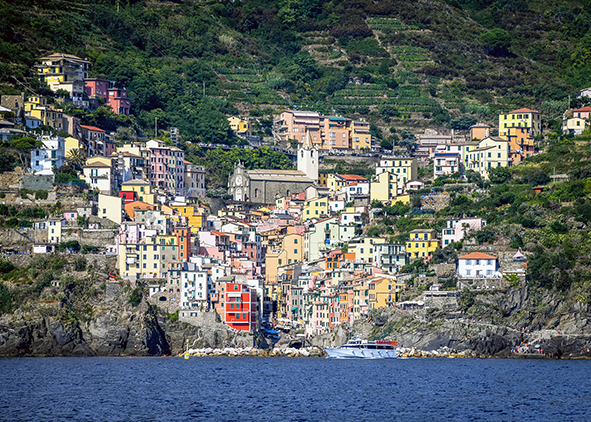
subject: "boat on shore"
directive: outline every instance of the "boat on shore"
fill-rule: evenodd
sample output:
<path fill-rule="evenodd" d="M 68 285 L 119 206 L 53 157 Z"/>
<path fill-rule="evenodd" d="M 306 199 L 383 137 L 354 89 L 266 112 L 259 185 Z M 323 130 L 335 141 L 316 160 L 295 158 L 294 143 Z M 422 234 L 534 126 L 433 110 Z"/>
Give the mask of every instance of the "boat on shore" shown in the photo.
<path fill-rule="evenodd" d="M 377 359 L 391 359 L 398 358 L 397 341 L 382 340 L 370 341 L 358 339 L 353 339 L 339 348 L 326 348 L 324 349 L 330 358 L 354 358 Z"/>

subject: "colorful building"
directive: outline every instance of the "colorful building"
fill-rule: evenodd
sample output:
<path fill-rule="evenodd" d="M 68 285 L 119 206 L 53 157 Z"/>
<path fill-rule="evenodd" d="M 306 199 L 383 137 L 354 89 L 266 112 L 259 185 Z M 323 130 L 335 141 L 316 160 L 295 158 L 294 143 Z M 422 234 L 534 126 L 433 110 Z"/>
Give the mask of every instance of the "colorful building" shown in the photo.
<path fill-rule="evenodd" d="M 512 127 L 516 127 L 531 128 L 531 133 L 533 137 L 535 137 L 540 134 L 542 129 L 541 122 L 541 114 L 537 111 L 525 108 L 523 108 L 504 113 L 499 115 L 499 136 L 503 137 L 508 135 L 508 129 Z"/>
<path fill-rule="evenodd" d="M 410 231 L 409 239 L 406 245 L 406 251 L 408 258 L 412 259 L 419 258 L 429 259 L 434 251 L 439 247 L 439 241 L 437 231 L 430 229 L 418 229 Z"/>
<path fill-rule="evenodd" d="M 303 208 L 301 217 L 301 221 L 306 221 L 314 218 L 319 219 L 327 217 L 330 215 L 329 201 L 327 197 L 321 198 L 316 197 L 305 201 Z"/>
<path fill-rule="evenodd" d="M 60 53 L 56 53 L 46 56 L 39 59 L 40 63 L 36 66 L 38 71 L 40 80 L 46 84 L 52 91 L 56 92 L 60 90 L 64 90 L 68 92 L 75 103 L 81 102 L 84 94 L 84 81 L 88 76 L 91 65 L 89 61 L 85 60 L 73 55 Z"/>

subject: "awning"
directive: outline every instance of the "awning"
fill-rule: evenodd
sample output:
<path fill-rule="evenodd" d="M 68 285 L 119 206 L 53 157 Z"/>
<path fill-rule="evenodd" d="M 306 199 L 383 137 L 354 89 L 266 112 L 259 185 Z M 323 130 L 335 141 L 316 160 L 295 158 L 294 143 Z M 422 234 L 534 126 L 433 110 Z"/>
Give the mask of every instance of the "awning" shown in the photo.
<path fill-rule="evenodd" d="M 298 308 L 296 307 L 292 307 L 291 311 L 293 312 L 297 312 L 298 310 Z"/>

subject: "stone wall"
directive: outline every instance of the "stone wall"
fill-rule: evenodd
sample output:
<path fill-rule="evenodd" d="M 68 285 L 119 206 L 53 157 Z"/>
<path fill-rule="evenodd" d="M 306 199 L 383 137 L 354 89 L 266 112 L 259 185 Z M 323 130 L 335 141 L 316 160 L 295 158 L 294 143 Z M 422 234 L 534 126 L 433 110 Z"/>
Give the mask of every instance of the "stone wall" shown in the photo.
<path fill-rule="evenodd" d="M 108 278 L 108 273 L 116 275 L 117 273 L 117 256 L 98 254 L 80 254 L 58 253 L 57 256 L 64 257 L 70 261 L 75 257 L 82 256 L 86 259 L 87 265 L 91 265 L 96 271 L 101 272 Z M 30 254 L 1 254 L 0 258 L 9 261 L 19 267 L 27 267 L 30 260 L 37 255 Z"/>
<path fill-rule="evenodd" d="M 62 228 L 62 242 L 74 241 L 78 241 L 80 245 L 85 245 L 97 247 L 104 247 L 115 243 L 115 236 L 119 231 L 115 229 L 99 229 L 93 230 L 76 227 L 73 228 L 67 227 Z"/>

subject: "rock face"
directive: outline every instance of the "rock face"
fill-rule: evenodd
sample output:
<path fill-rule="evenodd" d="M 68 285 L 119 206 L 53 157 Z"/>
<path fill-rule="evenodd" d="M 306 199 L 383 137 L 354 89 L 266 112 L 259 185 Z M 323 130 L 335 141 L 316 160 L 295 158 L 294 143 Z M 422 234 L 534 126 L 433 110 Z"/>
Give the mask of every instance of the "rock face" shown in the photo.
<path fill-rule="evenodd" d="M 55 316 L 41 316 L 39 306 L 27 313 L 17 311 L 13 314 L 4 315 L 0 319 L 0 356 L 156 356 L 182 353 L 187 346 L 217 348 L 237 344 L 245 344 L 245 339 L 231 332 L 229 328 L 216 320 L 214 312 L 207 317 L 203 317 L 203 324 L 199 327 L 178 321 L 172 321 L 167 314 L 143 301 L 135 307 L 128 303 L 129 293 L 124 293 L 122 287 L 117 283 L 108 283 L 103 299 L 93 304 L 91 317 L 83 321 Z"/>
<path fill-rule="evenodd" d="M 364 339 L 383 338 L 396 340 L 406 348 L 416 348 L 424 351 L 451 350 L 455 353 L 466 352 L 471 356 L 519 357 L 542 356 L 568 358 L 591 358 L 591 312 L 589 305 L 540 289 L 533 291 L 525 287 L 493 292 L 485 292 L 476 296 L 474 306 L 465 313 L 458 309 L 430 309 L 413 312 L 404 312 L 394 308 L 382 309 L 355 323 L 338 327 L 334 332 L 321 335 L 312 339 L 311 344 L 320 347 L 339 347 L 355 336 Z M 516 354 L 512 351 L 521 346 L 530 352 Z"/>

